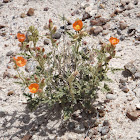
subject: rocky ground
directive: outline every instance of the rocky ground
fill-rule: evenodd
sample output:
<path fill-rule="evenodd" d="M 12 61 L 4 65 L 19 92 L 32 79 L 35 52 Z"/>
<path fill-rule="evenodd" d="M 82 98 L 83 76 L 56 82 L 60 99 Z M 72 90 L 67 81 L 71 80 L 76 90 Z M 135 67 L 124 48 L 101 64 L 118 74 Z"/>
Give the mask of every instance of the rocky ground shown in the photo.
<path fill-rule="evenodd" d="M 88 140 L 140 140 L 140 60 L 140 0 L 19 0 L 0 0 L 0 77 L 0 140 L 20 140 L 18 139 L 27 140 L 31 139 L 34 140 L 84 140 L 85 137 Z M 9 62 L 11 57 L 19 53 L 18 41 L 15 37 L 18 31 L 25 33 L 29 26 L 33 25 L 38 28 L 40 35 L 46 35 L 45 25 L 51 17 L 58 29 L 57 39 L 62 40 L 62 30 L 60 27 L 64 25 L 60 18 L 63 14 L 72 22 L 74 22 L 76 18 L 82 19 L 91 36 L 84 39 L 87 48 L 93 45 L 99 48 L 101 43 L 108 42 L 108 39 L 112 36 L 119 38 L 120 41 L 116 48 L 117 52 L 117 57 L 112 60 L 110 64 L 110 67 L 125 69 L 118 71 L 113 74 L 109 71 L 108 76 L 114 81 L 109 84 L 112 90 L 112 93 L 104 93 L 99 92 L 99 97 L 94 105 L 98 110 L 96 116 L 86 116 L 86 114 L 80 114 L 80 110 L 75 113 L 76 118 L 65 124 L 62 121 L 57 107 L 52 110 L 49 110 L 46 105 L 40 106 L 35 112 L 30 112 L 26 106 L 26 100 L 22 93 L 23 89 L 18 85 L 14 83 L 15 79 L 12 78 L 15 72 Z M 39 45 L 44 46 L 47 50 L 49 42 L 44 37 L 39 40 Z M 72 30 L 72 24 L 66 27 Z"/>

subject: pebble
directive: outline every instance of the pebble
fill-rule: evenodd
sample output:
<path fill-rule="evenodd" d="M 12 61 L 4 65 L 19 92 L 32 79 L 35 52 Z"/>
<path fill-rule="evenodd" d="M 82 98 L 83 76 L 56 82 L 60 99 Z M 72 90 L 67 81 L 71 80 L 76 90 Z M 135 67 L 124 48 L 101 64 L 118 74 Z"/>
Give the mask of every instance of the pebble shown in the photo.
<path fill-rule="evenodd" d="M 14 94 L 14 91 L 9 91 L 7 94 L 7 96 L 10 96 Z"/>
<path fill-rule="evenodd" d="M 7 115 L 6 114 L 4 111 L 0 111 L 0 116 L 1 118 Z"/>
<path fill-rule="evenodd" d="M 3 3 L 7 3 L 11 1 L 9 0 L 3 0 Z"/>
<path fill-rule="evenodd" d="M 90 36 L 91 35 L 95 33 L 94 32 L 95 28 L 93 27 L 91 27 L 89 31 Z"/>
<path fill-rule="evenodd" d="M 61 37 L 61 33 L 59 32 L 57 32 L 51 36 L 53 37 L 51 38 L 56 39 L 60 39 Z"/>
<path fill-rule="evenodd" d="M 32 137 L 32 135 L 28 134 L 24 136 L 21 140 L 30 140 Z"/>
<path fill-rule="evenodd" d="M 30 8 L 27 13 L 28 16 L 33 16 L 34 14 L 34 9 L 32 8 Z"/>
<path fill-rule="evenodd" d="M 44 40 L 44 45 L 49 45 L 49 40 L 47 39 Z"/>
<path fill-rule="evenodd" d="M 1 25 L 0 23 L 0 29 L 7 27 L 5 25 Z"/>
<path fill-rule="evenodd" d="M 123 30 L 128 26 L 127 23 L 121 21 L 119 24 L 120 29 Z"/>
<path fill-rule="evenodd" d="M 102 34 L 103 36 L 109 34 L 109 31 L 107 30 L 103 30 Z"/>
<path fill-rule="evenodd" d="M 125 69 L 128 70 L 133 76 L 135 74 L 137 70 L 133 63 L 133 61 L 132 61 L 130 62 L 129 62 L 125 65 L 124 66 Z"/>
<path fill-rule="evenodd" d="M 136 109 L 140 110 L 140 104 L 136 104 Z"/>
<path fill-rule="evenodd" d="M 26 72 L 30 72 L 34 73 L 36 69 L 36 62 L 34 61 L 28 61 L 26 65 L 25 66 L 25 70 Z"/>
<path fill-rule="evenodd" d="M 25 13 L 21 13 L 20 17 L 23 18 L 27 17 L 26 16 L 26 14 Z"/>
<path fill-rule="evenodd" d="M 10 52 L 7 52 L 6 56 L 11 56 L 15 53 L 12 51 L 8 51 Z"/>
<path fill-rule="evenodd" d="M 137 17 L 140 18 L 140 11 L 138 14 L 137 12 Z"/>
<path fill-rule="evenodd" d="M 137 140 L 140 140 L 140 137 L 137 137 Z"/>
<path fill-rule="evenodd" d="M 126 10 L 130 10 L 134 8 L 134 5 L 131 3 L 129 3 L 125 8 Z"/>
<path fill-rule="evenodd" d="M 140 71 L 139 71 L 135 73 L 134 76 L 137 80 L 138 79 L 140 78 Z"/>
<path fill-rule="evenodd" d="M 12 77 L 11 74 L 6 71 L 3 73 L 3 79 L 7 78 L 5 77 L 11 78 Z"/>
<path fill-rule="evenodd" d="M 100 26 L 104 25 L 110 20 L 103 18 L 99 18 L 95 20 L 90 20 L 90 23 L 93 27 L 93 25 Z"/>
<path fill-rule="evenodd" d="M 108 94 L 107 93 L 106 98 L 110 100 L 114 100 L 118 97 L 116 95 L 112 94 Z"/>
<path fill-rule="evenodd" d="M 140 0 L 134 0 L 134 5 L 137 5 L 139 1 Z"/>
<path fill-rule="evenodd" d="M 140 115 L 140 111 L 138 110 L 134 110 L 130 111 L 127 111 L 126 116 L 133 121 L 137 120 Z"/>
<path fill-rule="evenodd" d="M 119 8 L 116 8 L 114 12 L 114 14 L 117 14 L 123 12 L 123 10 Z"/>
<path fill-rule="evenodd" d="M 121 0 L 121 4 L 124 6 L 129 4 L 130 2 L 130 0 Z"/>
<path fill-rule="evenodd" d="M 105 23 L 107 24 L 103 25 L 103 29 L 106 30 L 110 28 L 110 24 L 109 23 Z"/>
<path fill-rule="evenodd" d="M 50 8 L 46 7 L 45 6 L 44 11 L 48 11 L 49 9 Z"/>
<path fill-rule="evenodd" d="M 120 88 L 123 92 L 128 93 L 129 92 L 129 88 L 128 90 L 127 86 L 122 86 L 124 85 L 120 86 Z"/>
<path fill-rule="evenodd" d="M 110 126 L 110 124 L 108 120 L 104 120 L 103 125 L 104 126 Z"/>
<path fill-rule="evenodd" d="M 110 130 L 109 126 L 103 126 L 100 133 L 102 134 L 100 135 L 106 135 L 109 131 Z"/>
<path fill-rule="evenodd" d="M 82 118 L 81 113 L 81 112 L 82 111 L 79 110 L 75 111 L 72 115 L 72 117 L 75 119 L 81 119 Z"/>
<path fill-rule="evenodd" d="M 104 30 L 103 29 L 101 26 L 99 26 L 94 29 L 94 34 L 97 35 Z"/>
<path fill-rule="evenodd" d="M 125 36 L 123 35 L 121 35 L 119 39 L 122 41 L 125 40 Z"/>
<path fill-rule="evenodd" d="M 84 20 L 91 18 L 92 16 L 88 13 L 86 12 L 83 14 L 82 21 L 86 21 Z"/>
<path fill-rule="evenodd" d="M 130 25 L 127 32 L 130 36 L 134 35 L 136 30 L 135 31 L 136 26 L 135 25 L 131 25 L 131 27 Z"/>

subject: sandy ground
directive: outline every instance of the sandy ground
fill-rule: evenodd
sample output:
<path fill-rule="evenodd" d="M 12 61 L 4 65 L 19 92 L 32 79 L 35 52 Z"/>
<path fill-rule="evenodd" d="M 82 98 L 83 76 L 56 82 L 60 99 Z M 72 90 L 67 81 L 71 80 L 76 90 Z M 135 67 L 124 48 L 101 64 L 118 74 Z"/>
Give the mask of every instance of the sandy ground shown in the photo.
<path fill-rule="evenodd" d="M 68 131 L 64 133 L 61 132 L 60 122 L 60 116 L 58 111 L 56 115 L 55 110 L 49 110 L 46 106 L 42 106 L 34 112 L 30 112 L 26 107 L 26 104 L 22 104 L 27 101 L 22 94 L 23 89 L 18 85 L 13 82 L 15 81 L 13 78 L 3 77 L 4 72 L 6 71 L 12 75 L 16 73 L 12 68 L 8 70 L 7 66 L 10 59 L 6 54 L 11 51 L 15 53 L 19 53 L 18 41 L 15 37 L 18 31 L 25 32 L 31 24 L 38 28 L 40 35 L 43 35 L 47 32 L 43 28 L 50 18 L 54 21 L 58 28 L 63 25 L 60 20 L 59 15 L 64 15 L 73 22 L 77 18 L 82 18 L 84 11 L 89 12 L 93 17 L 98 14 L 105 18 L 110 18 L 110 16 L 117 7 L 120 8 L 121 2 L 118 0 L 103 0 L 101 1 L 89 0 L 89 2 L 83 0 L 12 0 L 11 2 L 5 3 L 1 0 L 0 1 L 0 25 L 4 25 L 7 27 L 0 29 L 0 140 L 17 140 L 21 139 L 25 135 L 29 133 L 31 134 L 33 140 L 58 140 L 63 138 L 65 140 L 83 140 L 85 136 L 86 131 L 80 134 Z M 110 140 L 135 140 L 140 139 L 140 120 L 139 118 L 133 121 L 126 116 L 127 109 L 132 109 L 136 110 L 136 105 L 140 103 L 140 80 L 138 79 L 134 80 L 130 77 L 124 77 L 123 72 L 119 71 L 114 74 L 110 73 L 107 74 L 113 79 L 114 82 L 110 84 L 112 90 L 116 98 L 103 106 L 107 112 L 103 118 L 99 118 L 100 123 L 107 119 L 110 123 L 110 130 L 106 137 L 98 134 L 93 139 L 99 140 L 103 139 Z M 120 41 L 116 49 L 118 58 L 114 58 L 109 65 L 118 68 L 124 68 L 124 65 L 131 61 L 140 60 L 140 43 L 135 40 L 135 36 L 140 34 L 140 17 L 137 16 L 140 11 L 140 2 L 136 5 L 133 3 L 136 2 L 132 0 L 130 7 L 132 8 L 127 8 L 128 5 L 125 5 L 126 9 L 122 12 L 118 14 L 109 21 L 110 29 L 107 29 L 108 32 L 107 35 L 103 35 L 103 33 L 98 33 L 100 34 L 96 36 L 92 36 L 89 38 L 85 38 L 88 44 L 88 47 L 93 45 L 98 46 L 100 40 L 107 42 L 110 37 L 114 36 L 121 40 Z M 119 84 L 120 79 L 125 79 L 129 92 L 125 93 L 119 88 Z M 24 18 L 20 18 L 21 12 L 26 14 L 29 8 L 34 8 L 35 12 L 33 16 L 27 16 Z M 120 20 L 128 24 L 125 30 L 118 30 Z M 130 36 L 128 35 L 127 31 L 132 24 L 137 32 Z M 104 101 L 107 95 L 99 93 L 100 97 L 97 101 Z M 87 19 L 84 23 L 90 28 L 90 19 Z M 6 96 L 9 91 L 14 91 L 14 94 L 10 96 Z M 42 40 L 40 38 L 38 45 L 44 45 Z M 44 11 L 44 7 L 48 7 L 48 11 Z M 103 4 L 104 8 L 100 8 L 100 4 Z M 123 35 L 124 41 L 120 39 Z M 98 129 L 103 126 L 99 125 Z M 88 8 L 80 8 L 84 6 Z M 74 12 L 74 16 L 70 15 Z"/>

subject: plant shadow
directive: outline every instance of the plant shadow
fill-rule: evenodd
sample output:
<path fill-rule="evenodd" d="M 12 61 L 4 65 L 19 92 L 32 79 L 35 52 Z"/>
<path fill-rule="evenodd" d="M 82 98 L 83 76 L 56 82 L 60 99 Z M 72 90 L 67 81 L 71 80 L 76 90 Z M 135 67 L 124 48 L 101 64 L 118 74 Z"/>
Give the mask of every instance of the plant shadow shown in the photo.
<path fill-rule="evenodd" d="M 22 139 L 25 135 L 29 134 L 32 136 L 34 135 L 38 137 L 44 137 L 45 140 L 57 140 L 57 138 L 62 136 L 66 133 L 65 132 L 85 133 L 86 133 L 92 123 L 93 124 L 95 121 L 95 119 L 91 120 L 91 118 L 96 118 L 97 115 L 95 110 L 92 111 L 95 113 L 83 112 L 85 111 L 80 112 L 80 117 L 76 116 L 77 115 L 73 116 L 73 119 L 67 121 L 63 121 L 61 113 L 62 111 L 61 107 L 58 105 L 53 106 L 52 108 L 48 108 L 47 104 L 41 104 L 43 105 L 39 105 L 38 107 L 35 111 L 31 112 L 26 105 L 24 112 L 22 112 L 16 111 L 11 114 L 7 114 L 2 124 L 2 127 L 0 128 L 0 132 L 3 131 L 8 132 L 8 134 L 6 133 L 5 132 L 4 136 L 0 136 L 0 139 L 7 139 L 11 140 L 16 139 Z M 80 128 L 82 129 L 77 130 L 75 129 L 76 125 L 81 128 L 81 124 L 84 125 L 84 129 Z M 52 135 L 54 136 L 53 139 L 52 139 L 48 136 Z M 6 118 L 10 118 L 11 119 L 6 119 Z M 11 131 L 13 131 L 12 133 L 11 135 Z"/>

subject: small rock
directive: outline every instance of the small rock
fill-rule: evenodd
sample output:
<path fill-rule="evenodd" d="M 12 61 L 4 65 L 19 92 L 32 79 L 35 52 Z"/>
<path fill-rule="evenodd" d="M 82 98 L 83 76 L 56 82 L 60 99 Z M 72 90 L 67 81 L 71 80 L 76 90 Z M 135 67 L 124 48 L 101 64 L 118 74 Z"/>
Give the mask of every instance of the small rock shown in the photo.
<path fill-rule="evenodd" d="M 136 109 L 140 110 L 140 104 L 136 104 Z"/>
<path fill-rule="evenodd" d="M 3 0 L 3 3 L 7 3 L 11 1 L 9 0 Z"/>
<path fill-rule="evenodd" d="M 95 28 L 91 27 L 89 31 L 90 36 L 91 35 L 95 33 L 94 32 Z"/>
<path fill-rule="evenodd" d="M 10 91 L 6 94 L 9 96 L 13 95 L 14 93 L 14 91 Z"/>
<path fill-rule="evenodd" d="M 7 115 L 6 114 L 4 111 L 0 111 L 0 116 L 1 118 Z"/>
<path fill-rule="evenodd" d="M 140 137 L 137 137 L 137 140 L 140 140 Z"/>
<path fill-rule="evenodd" d="M 99 18 L 95 20 L 90 20 L 90 23 L 93 27 L 93 25 L 100 26 L 104 25 L 110 20 L 103 18 Z"/>
<path fill-rule="evenodd" d="M 60 39 L 61 37 L 61 33 L 60 32 L 56 32 L 52 37 L 54 38 L 52 39 Z"/>
<path fill-rule="evenodd" d="M 130 2 L 130 0 L 121 0 L 121 4 L 124 6 L 129 4 Z"/>
<path fill-rule="evenodd" d="M 28 134 L 26 135 L 21 139 L 24 140 L 30 140 L 32 137 L 32 135 Z"/>
<path fill-rule="evenodd" d="M 126 116 L 133 121 L 137 120 L 140 115 L 140 111 L 138 110 L 134 110 L 130 111 L 127 111 Z"/>
<path fill-rule="evenodd" d="M 83 140 L 92 140 L 88 137 L 87 137 Z"/>
<path fill-rule="evenodd" d="M 46 7 L 45 6 L 44 11 L 48 11 L 49 9 L 50 8 Z"/>
<path fill-rule="evenodd" d="M 134 75 L 135 78 L 138 79 L 140 78 L 140 72 L 138 70 Z"/>
<path fill-rule="evenodd" d="M 105 23 L 107 24 L 103 25 L 103 29 L 106 30 L 110 28 L 110 24 L 109 23 Z"/>
<path fill-rule="evenodd" d="M 34 73 L 36 69 L 36 62 L 34 61 L 28 61 L 26 65 L 25 66 L 25 71 Z"/>
<path fill-rule="evenodd" d="M 133 76 L 135 74 L 137 70 L 133 63 L 133 61 L 132 61 L 130 62 L 129 62 L 125 65 L 124 66 L 125 69 L 128 70 Z"/>
<path fill-rule="evenodd" d="M 27 13 L 28 16 L 33 16 L 34 14 L 34 9 L 32 8 L 30 8 Z"/>
<path fill-rule="evenodd" d="M 26 16 L 26 14 L 25 13 L 21 13 L 20 17 L 23 18 L 27 17 Z"/>
<path fill-rule="evenodd" d="M 127 33 L 131 36 L 135 34 L 136 30 L 135 31 L 136 27 L 135 25 L 131 25 L 128 29 Z"/>
<path fill-rule="evenodd" d="M 11 78 L 12 77 L 11 74 L 6 71 L 3 73 L 3 79 L 7 78 L 5 77 Z"/>
<path fill-rule="evenodd" d="M 114 12 L 114 14 L 117 14 L 123 12 L 123 10 L 119 8 L 116 8 Z"/>
<path fill-rule="evenodd" d="M 119 83 L 121 83 L 121 85 L 126 86 L 126 84 L 127 80 L 123 79 L 120 79 Z"/>
<path fill-rule="evenodd" d="M 103 126 L 110 126 L 110 124 L 108 120 L 106 120 L 103 122 Z"/>
<path fill-rule="evenodd" d="M 140 11 L 138 14 L 137 12 L 137 17 L 140 18 Z"/>
<path fill-rule="evenodd" d="M 104 30 L 103 29 L 101 26 L 99 26 L 94 29 L 94 34 L 97 35 Z"/>
<path fill-rule="evenodd" d="M 75 14 L 75 11 L 71 13 L 71 16 L 75 16 L 76 12 Z"/>
<path fill-rule="evenodd" d="M 112 94 L 108 94 L 107 93 L 106 98 L 110 100 L 114 100 L 118 97 L 116 95 Z"/>
<path fill-rule="evenodd" d="M 131 3 L 129 3 L 126 7 L 125 9 L 128 10 L 130 10 L 134 8 L 134 5 Z"/>
<path fill-rule="evenodd" d="M 123 35 L 121 35 L 119 39 L 122 41 L 125 40 L 125 36 Z"/>
<path fill-rule="evenodd" d="M 10 52 L 7 52 L 6 56 L 11 56 L 15 53 L 12 51 L 8 51 Z"/>
<path fill-rule="evenodd" d="M 49 40 L 47 39 L 44 40 L 44 45 L 49 45 Z"/>
<path fill-rule="evenodd" d="M 124 30 L 127 26 L 128 25 L 124 22 L 120 22 L 120 26 L 119 24 L 121 30 Z"/>
<path fill-rule="evenodd" d="M 5 28 L 7 26 L 3 25 L 0 25 L 0 29 Z"/>
<path fill-rule="evenodd" d="M 123 92 L 128 93 L 129 92 L 129 88 L 128 90 L 127 86 L 122 86 L 124 85 L 120 86 L 120 88 Z"/>
<path fill-rule="evenodd" d="M 103 36 L 109 34 L 109 31 L 105 30 L 103 30 L 102 34 Z"/>
<path fill-rule="evenodd" d="M 83 14 L 82 21 L 86 21 L 84 20 L 91 18 L 92 16 L 88 13 L 86 12 Z"/>
<path fill-rule="evenodd" d="M 109 126 L 103 126 L 101 130 L 101 135 L 106 135 L 109 131 L 110 130 Z"/>

